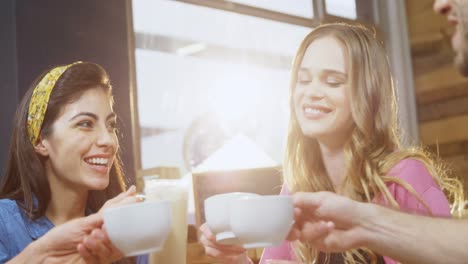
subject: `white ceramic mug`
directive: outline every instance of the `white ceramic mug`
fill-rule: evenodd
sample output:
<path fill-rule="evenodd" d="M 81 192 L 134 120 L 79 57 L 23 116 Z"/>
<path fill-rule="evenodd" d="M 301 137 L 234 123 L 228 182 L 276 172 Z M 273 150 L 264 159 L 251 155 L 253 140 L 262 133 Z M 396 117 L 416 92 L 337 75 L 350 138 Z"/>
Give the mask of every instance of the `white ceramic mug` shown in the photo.
<path fill-rule="evenodd" d="M 277 195 L 269 196 L 247 197 L 231 200 L 229 205 L 230 225 L 233 232 L 244 248 L 255 248 L 276 246 L 282 243 L 286 238 L 293 224 L 293 202 L 291 196 Z"/>
<path fill-rule="evenodd" d="M 117 207 L 105 209 L 103 213 L 105 227 L 108 235 L 112 243 L 126 256 L 134 256 L 160 250 L 163 246 L 168 236 L 171 226 L 171 210 L 169 202 L 165 201 L 145 201 L 143 202 Z"/>
<path fill-rule="evenodd" d="M 226 193 L 212 196 L 206 199 L 204 202 L 205 219 L 208 226 L 215 236 L 218 243 L 225 244 L 239 244 L 239 242 L 235 235 L 231 229 L 229 217 L 229 205 L 230 201 L 244 197 L 257 197 L 260 195 L 252 193 L 233 192 L 231 193 Z"/>

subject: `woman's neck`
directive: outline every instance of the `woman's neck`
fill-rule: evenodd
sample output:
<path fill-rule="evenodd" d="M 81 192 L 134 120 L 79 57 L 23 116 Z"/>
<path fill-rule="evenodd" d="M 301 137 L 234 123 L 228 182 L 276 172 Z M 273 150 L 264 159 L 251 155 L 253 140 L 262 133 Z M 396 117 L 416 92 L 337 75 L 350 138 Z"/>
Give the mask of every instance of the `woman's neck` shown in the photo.
<path fill-rule="evenodd" d="M 62 194 L 58 194 L 51 191 L 51 199 L 45 214 L 50 221 L 56 226 L 62 224 L 71 220 L 77 218 L 85 216 L 86 204 L 86 199 L 84 199 L 79 195 L 75 193 Z"/>
<path fill-rule="evenodd" d="M 48 219 L 55 225 L 59 225 L 76 218 L 83 217 L 85 213 L 88 195 L 88 191 L 65 183 L 57 178 L 58 177 L 48 176 L 51 194 L 51 198 L 46 210 L 45 214 Z"/>
<path fill-rule="evenodd" d="M 344 147 L 340 147 L 327 145 L 320 142 L 319 143 L 322 156 L 326 171 L 329 176 L 334 188 L 337 193 L 342 193 L 342 183 L 344 179 L 345 175 L 345 166 Z"/>

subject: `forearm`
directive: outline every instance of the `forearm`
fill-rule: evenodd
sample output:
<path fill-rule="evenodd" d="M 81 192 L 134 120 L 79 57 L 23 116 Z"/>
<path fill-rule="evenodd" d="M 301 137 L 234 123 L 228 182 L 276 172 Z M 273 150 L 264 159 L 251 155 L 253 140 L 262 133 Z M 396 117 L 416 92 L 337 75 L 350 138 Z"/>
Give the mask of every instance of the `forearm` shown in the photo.
<path fill-rule="evenodd" d="M 41 247 L 39 240 L 33 242 L 26 247 L 22 252 L 6 263 L 9 264 L 16 264 L 29 263 L 33 258 L 35 262 L 36 263 L 42 263 L 45 261 L 46 257 L 46 249 Z"/>
<path fill-rule="evenodd" d="M 7 264 L 15 264 L 32 263 L 32 259 L 34 263 L 60 263 L 77 264 L 81 264 L 85 263 L 78 253 L 67 253 L 55 251 L 53 248 L 49 248 L 47 242 L 40 238 L 27 246 L 22 252 L 6 263 Z"/>
<path fill-rule="evenodd" d="M 370 213 L 363 226 L 366 231 L 366 246 L 382 255 L 388 256 L 404 263 L 465 263 L 468 256 L 468 221 L 464 220 L 446 219 L 442 219 L 419 216 L 402 213 L 393 210 L 370 204 L 365 204 L 366 210 Z"/>

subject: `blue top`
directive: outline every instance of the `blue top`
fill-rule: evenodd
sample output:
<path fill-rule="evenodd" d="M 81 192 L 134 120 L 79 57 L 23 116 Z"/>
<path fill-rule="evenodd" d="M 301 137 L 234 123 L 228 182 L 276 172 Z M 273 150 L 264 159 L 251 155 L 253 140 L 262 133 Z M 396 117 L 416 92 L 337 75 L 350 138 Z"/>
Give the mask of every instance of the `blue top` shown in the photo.
<path fill-rule="evenodd" d="M 26 248 L 29 244 L 42 236 L 55 226 L 46 216 L 44 216 L 35 220 L 31 220 L 27 215 L 25 211 L 20 208 L 14 200 L 8 199 L 0 199 L 0 263 L 5 263 L 17 255 Z M 146 255 L 137 258 L 137 264 L 144 264 L 148 262 L 148 256 Z"/>

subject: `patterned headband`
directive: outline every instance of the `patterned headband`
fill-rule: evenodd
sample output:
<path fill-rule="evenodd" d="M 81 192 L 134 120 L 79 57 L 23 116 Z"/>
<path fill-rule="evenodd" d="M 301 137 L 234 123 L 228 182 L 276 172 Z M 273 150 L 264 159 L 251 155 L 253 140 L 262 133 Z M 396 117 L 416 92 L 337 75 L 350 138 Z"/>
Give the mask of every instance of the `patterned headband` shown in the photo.
<path fill-rule="evenodd" d="M 54 68 L 47 73 L 35 87 L 32 95 L 30 100 L 28 112 L 27 127 L 28 134 L 30 141 L 33 145 L 37 142 L 49 101 L 50 95 L 57 81 L 64 72 L 71 66 L 82 62 L 78 61 L 71 64 Z"/>

